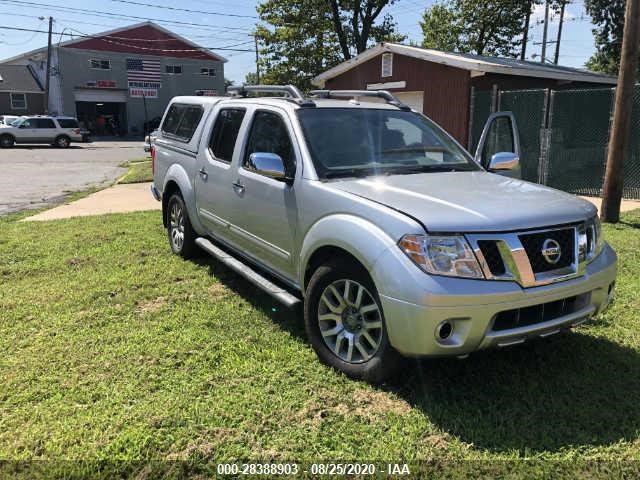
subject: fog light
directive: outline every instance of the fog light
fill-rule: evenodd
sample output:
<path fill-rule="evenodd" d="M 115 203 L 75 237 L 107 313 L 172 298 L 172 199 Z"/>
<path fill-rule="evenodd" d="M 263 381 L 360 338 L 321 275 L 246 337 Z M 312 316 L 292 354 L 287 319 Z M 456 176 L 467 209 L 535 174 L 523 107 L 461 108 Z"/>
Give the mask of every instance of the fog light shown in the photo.
<path fill-rule="evenodd" d="M 445 320 L 438 325 L 435 332 L 437 340 L 446 340 L 452 336 L 453 330 L 453 326 L 450 321 Z"/>

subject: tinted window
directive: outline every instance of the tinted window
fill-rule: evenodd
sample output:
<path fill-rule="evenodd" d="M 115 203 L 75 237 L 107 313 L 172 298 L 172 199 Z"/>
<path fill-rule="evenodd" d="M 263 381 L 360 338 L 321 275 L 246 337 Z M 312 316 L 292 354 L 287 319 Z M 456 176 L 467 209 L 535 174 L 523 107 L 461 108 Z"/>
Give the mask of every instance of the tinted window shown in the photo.
<path fill-rule="evenodd" d="M 275 153 L 281 157 L 287 171 L 291 174 L 295 168 L 295 159 L 292 144 L 285 124 L 280 116 L 276 114 L 262 111 L 255 114 L 245 154 L 243 166 L 248 169 L 252 169 L 249 159 L 250 155 L 257 152 L 266 153 Z"/>
<path fill-rule="evenodd" d="M 31 128 L 44 129 L 51 129 L 56 128 L 55 124 L 54 124 L 53 120 L 49 119 L 41 118 L 30 119 L 31 127 Z"/>
<path fill-rule="evenodd" d="M 199 123 L 203 113 L 202 107 L 197 106 L 190 106 L 185 108 L 185 110 L 175 134 L 179 137 L 188 141 L 191 139 Z"/>
<path fill-rule="evenodd" d="M 172 105 L 167 113 L 162 126 L 162 131 L 171 134 L 175 134 L 177 129 L 180 122 L 181 117 L 185 110 L 185 106 L 176 105 Z"/>
<path fill-rule="evenodd" d="M 209 145 L 212 153 L 217 159 L 231 163 L 233 153 L 240 127 L 246 111 L 239 109 L 225 109 L 220 111 L 215 122 Z"/>
<path fill-rule="evenodd" d="M 203 115 L 203 109 L 199 106 L 183 105 L 179 104 L 175 104 L 170 107 L 162 126 L 162 131 L 167 134 L 174 135 L 183 141 L 190 141 Z"/>
<path fill-rule="evenodd" d="M 78 122 L 74 119 L 58 119 L 58 122 L 61 128 L 77 128 L 79 127 Z"/>

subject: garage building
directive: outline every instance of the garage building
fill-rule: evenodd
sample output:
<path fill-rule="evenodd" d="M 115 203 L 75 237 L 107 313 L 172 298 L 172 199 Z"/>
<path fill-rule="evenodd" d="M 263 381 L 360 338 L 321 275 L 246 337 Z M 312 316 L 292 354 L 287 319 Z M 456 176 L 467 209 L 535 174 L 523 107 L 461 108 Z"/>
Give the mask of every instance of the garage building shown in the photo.
<path fill-rule="evenodd" d="M 145 118 L 149 120 L 162 115 L 170 99 L 178 95 L 215 95 L 224 93 L 224 63 L 226 59 L 152 22 L 146 22 L 94 35 L 84 35 L 77 39 L 54 45 L 52 51 L 50 90 L 48 110 L 50 114 L 76 116 L 99 135 L 118 134 L 143 134 Z M 46 47 L 3 61 L 0 65 L 17 65 L 28 66 L 41 84 L 45 85 L 46 57 L 47 51 Z"/>
<path fill-rule="evenodd" d="M 615 86 L 616 78 L 585 70 L 513 59 L 454 53 L 390 43 L 383 43 L 369 49 L 350 60 L 342 63 L 314 78 L 312 82 L 320 88 L 337 89 L 387 89 L 414 109 L 425 114 L 442 126 L 462 144 L 467 145 L 469 141 L 469 130 L 471 97 L 474 92 L 547 88 L 560 89 L 591 88 L 601 86 Z"/>

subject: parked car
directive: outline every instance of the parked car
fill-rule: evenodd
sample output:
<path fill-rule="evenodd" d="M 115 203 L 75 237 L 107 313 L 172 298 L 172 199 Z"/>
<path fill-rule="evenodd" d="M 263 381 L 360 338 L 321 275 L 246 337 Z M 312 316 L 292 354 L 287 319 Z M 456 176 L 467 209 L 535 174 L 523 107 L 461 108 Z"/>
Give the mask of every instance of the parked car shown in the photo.
<path fill-rule="evenodd" d="M 5 126 L 0 129 L 0 147 L 4 148 L 11 147 L 16 143 L 23 144 L 48 143 L 60 148 L 68 148 L 72 142 L 82 142 L 82 135 L 77 120 L 72 117 L 28 116 L 23 116 L 9 126 Z"/>
<path fill-rule="evenodd" d="M 605 309 L 613 295 L 617 262 L 616 254 L 603 238 L 595 206 L 575 196 L 517 179 L 519 144 L 515 121 L 508 111 L 492 115 L 484 129 L 475 159 L 436 123 L 403 105 L 386 91 L 319 91 L 305 98 L 295 87 L 247 87 L 237 93 L 281 91 L 285 98 L 233 98 L 177 97 L 169 104 L 155 142 L 153 196 L 162 203 L 162 214 L 171 250 L 186 258 L 201 248 L 286 305 L 303 304 L 306 333 L 320 360 L 352 377 L 378 382 L 396 373 L 401 357 L 464 356 L 476 350 L 513 345 L 570 329 Z M 363 101 L 372 96 L 384 99 L 385 103 Z"/>
<path fill-rule="evenodd" d="M 156 129 L 146 136 L 144 140 L 144 150 L 146 153 L 150 153 L 153 147 L 155 141 L 158 135 L 158 129 Z"/>
<path fill-rule="evenodd" d="M 0 126 L 5 125 L 9 125 L 14 121 L 20 118 L 19 116 L 5 115 L 0 115 Z"/>

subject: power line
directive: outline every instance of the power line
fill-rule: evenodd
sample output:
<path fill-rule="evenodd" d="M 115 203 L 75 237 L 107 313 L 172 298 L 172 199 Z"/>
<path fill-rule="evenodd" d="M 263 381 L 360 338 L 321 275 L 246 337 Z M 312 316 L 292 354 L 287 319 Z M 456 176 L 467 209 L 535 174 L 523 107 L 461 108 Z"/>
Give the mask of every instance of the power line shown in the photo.
<path fill-rule="evenodd" d="M 194 10 L 176 7 L 156 5 L 148 3 L 138 2 L 130 0 L 109 0 L 109 1 L 127 4 L 150 7 L 175 11 L 179 11 L 193 13 L 221 16 L 242 18 L 246 18 L 257 19 L 257 16 L 253 15 L 245 15 L 215 12 L 198 10 Z"/>
<path fill-rule="evenodd" d="M 191 30 L 195 30 L 197 32 L 202 32 L 202 34 L 194 34 L 186 33 L 182 35 L 187 35 L 192 38 L 205 38 L 219 40 L 234 40 L 240 38 L 236 36 L 218 36 L 218 30 L 209 30 L 212 32 L 208 34 L 203 33 L 209 31 L 208 29 L 198 27 L 180 26 L 179 28 Z M 89 22 L 74 19 L 69 20 L 75 24 L 95 26 L 113 29 L 123 27 L 123 25 L 119 25 Z M 3 12 L 2 15 L 21 17 L 27 18 L 38 19 L 39 15 L 22 14 L 13 12 Z M 70 24 L 66 22 L 61 22 L 60 19 L 56 19 L 58 23 L 71 28 Z"/>
<path fill-rule="evenodd" d="M 255 49 L 239 49 L 227 47 L 201 47 L 201 49 L 165 49 L 142 47 L 109 40 L 103 36 L 81 35 L 80 34 L 76 35 L 70 33 L 66 33 L 64 32 L 52 32 L 52 34 L 56 35 L 96 39 L 110 43 L 125 46 L 142 50 L 160 52 L 164 53 L 195 52 L 206 53 L 202 50 L 224 50 L 242 52 L 253 52 Z M 5 30 L 22 31 L 27 32 L 48 33 L 48 31 L 15 27 L 0 26 L 0 29 Z M 127 39 L 131 41 L 135 39 Z"/>
<path fill-rule="evenodd" d="M 197 23 L 163 19 L 122 14 L 93 10 L 70 7 L 61 7 L 56 5 L 41 3 L 21 1 L 22 0 L 0 0 L 4 3 L 8 3 L 30 8 L 36 8 L 47 7 L 57 11 L 78 13 L 82 15 L 98 15 L 111 17 L 131 19 L 145 21 L 153 21 L 171 24 L 211 28 L 211 25 Z M 218 29 L 242 31 L 246 32 L 248 27 L 240 27 L 218 26 Z"/>
<path fill-rule="evenodd" d="M 0 44 L 11 46 L 21 46 L 31 42 L 40 32 L 36 32 L 26 40 L 22 42 L 16 43 L 11 43 L 4 41 L 0 41 Z M 41 20 L 37 28 L 39 29 L 42 25 L 44 21 L 45 20 Z"/>

